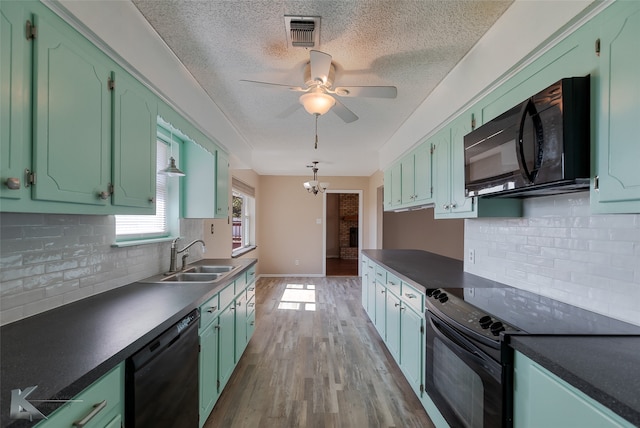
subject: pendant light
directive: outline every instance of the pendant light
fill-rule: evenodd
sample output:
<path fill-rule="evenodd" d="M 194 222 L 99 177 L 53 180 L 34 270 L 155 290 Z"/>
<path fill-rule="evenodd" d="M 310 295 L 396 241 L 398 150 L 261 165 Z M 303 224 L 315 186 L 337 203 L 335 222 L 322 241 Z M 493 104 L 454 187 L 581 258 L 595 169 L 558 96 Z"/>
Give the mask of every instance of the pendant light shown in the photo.
<path fill-rule="evenodd" d="M 316 195 L 319 193 L 323 193 L 329 187 L 329 183 L 325 182 L 319 182 L 317 176 L 318 169 L 317 167 L 318 161 L 313 161 L 312 164 L 314 165 L 309 165 L 306 167 L 312 168 L 313 174 L 313 180 L 309 181 L 303 183 L 304 188 L 310 193 Z"/>
<path fill-rule="evenodd" d="M 172 130 L 170 129 L 170 150 L 171 156 L 170 154 L 169 162 L 167 167 L 158 172 L 158 174 L 165 175 L 171 177 L 176 177 L 185 176 L 185 173 L 179 169 L 176 165 L 175 159 L 172 155 L 173 149 L 173 141 Z"/>

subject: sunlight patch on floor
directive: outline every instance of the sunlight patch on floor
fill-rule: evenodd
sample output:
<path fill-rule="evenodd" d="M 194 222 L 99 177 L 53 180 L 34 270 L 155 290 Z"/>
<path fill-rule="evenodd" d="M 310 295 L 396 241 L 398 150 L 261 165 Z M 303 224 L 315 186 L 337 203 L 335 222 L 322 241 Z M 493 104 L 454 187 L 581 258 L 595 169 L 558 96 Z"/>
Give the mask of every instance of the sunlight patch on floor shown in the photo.
<path fill-rule="evenodd" d="M 280 300 L 278 307 L 278 309 L 289 310 L 295 310 L 316 311 L 316 303 L 315 284 L 287 284 L 286 288 Z"/>

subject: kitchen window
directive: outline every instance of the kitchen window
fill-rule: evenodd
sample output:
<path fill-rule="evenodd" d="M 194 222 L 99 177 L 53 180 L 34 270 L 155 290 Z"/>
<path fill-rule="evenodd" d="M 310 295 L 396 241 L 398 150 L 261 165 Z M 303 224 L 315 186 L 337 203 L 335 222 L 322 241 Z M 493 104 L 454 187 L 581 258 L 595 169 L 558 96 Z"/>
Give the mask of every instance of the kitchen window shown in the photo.
<path fill-rule="evenodd" d="M 238 256 L 255 248 L 255 189 L 243 182 L 235 178 L 232 178 L 232 256 Z"/>
<path fill-rule="evenodd" d="M 160 240 L 167 240 L 179 235 L 179 177 L 171 177 L 161 174 L 156 174 L 156 215 L 116 215 L 116 246 L 122 246 L 153 242 Z M 158 127 L 156 165 L 157 171 L 164 169 L 172 155 L 179 163 L 179 153 L 182 141 L 163 128 Z"/>

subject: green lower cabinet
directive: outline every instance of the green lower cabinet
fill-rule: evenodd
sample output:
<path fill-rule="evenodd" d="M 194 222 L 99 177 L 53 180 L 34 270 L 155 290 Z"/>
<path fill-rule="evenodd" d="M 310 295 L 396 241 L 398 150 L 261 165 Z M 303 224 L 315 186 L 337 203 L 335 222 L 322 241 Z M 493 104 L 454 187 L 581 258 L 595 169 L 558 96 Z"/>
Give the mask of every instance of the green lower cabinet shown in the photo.
<path fill-rule="evenodd" d="M 418 397 L 422 396 L 424 385 L 423 378 L 424 356 L 425 349 L 424 344 L 424 314 L 420 314 L 412 309 L 410 306 L 403 302 L 400 313 L 400 367 L 411 386 Z"/>
<path fill-rule="evenodd" d="M 37 428 L 53 428 L 82 426 L 86 428 L 120 427 L 124 410 L 124 363 L 121 363 L 94 383 L 50 415 L 44 420 L 37 424 Z M 84 421 L 84 425 L 79 424 Z"/>
<path fill-rule="evenodd" d="M 367 304 L 366 308 L 370 319 L 375 322 L 375 312 L 376 308 L 375 304 L 376 298 L 376 290 L 375 283 L 376 285 L 375 274 L 375 266 L 373 262 L 369 261 L 367 267 L 367 281 L 366 285 L 367 289 Z"/>
<path fill-rule="evenodd" d="M 385 342 L 390 352 L 396 361 L 396 363 L 400 361 L 401 322 L 400 299 L 387 288 L 385 295 L 386 295 L 386 303 L 385 307 L 386 311 L 386 324 L 385 328 L 386 338 Z"/>
<path fill-rule="evenodd" d="M 235 307 L 236 305 L 235 314 L 235 347 L 234 362 L 237 363 L 243 353 L 247 343 L 247 326 L 246 322 L 247 314 L 247 305 L 246 292 L 244 291 L 236 298 Z"/>
<path fill-rule="evenodd" d="M 235 321 L 235 301 L 222 312 L 219 318 L 219 339 L 218 381 L 219 383 L 218 390 L 220 393 L 228 381 L 235 367 L 235 331 L 234 327 Z"/>
<path fill-rule="evenodd" d="M 361 268 L 361 303 L 366 312 L 368 312 L 368 259 L 364 256 L 362 257 Z"/>
<path fill-rule="evenodd" d="M 203 331 L 200 334 L 199 376 L 199 425 L 202 427 L 212 410 L 219 396 L 217 384 L 218 370 L 218 343 L 219 339 L 218 330 L 219 330 L 218 319 L 216 319 Z"/>
<path fill-rule="evenodd" d="M 584 428 L 632 427 L 634 426 L 604 406 L 533 361 L 519 352 L 515 352 L 514 365 L 514 428 L 538 428 L 543 427 Z"/>
<path fill-rule="evenodd" d="M 386 338 L 386 297 L 385 299 L 386 291 L 386 287 L 376 280 L 375 283 L 375 315 L 374 324 L 378 332 L 384 341 Z"/>

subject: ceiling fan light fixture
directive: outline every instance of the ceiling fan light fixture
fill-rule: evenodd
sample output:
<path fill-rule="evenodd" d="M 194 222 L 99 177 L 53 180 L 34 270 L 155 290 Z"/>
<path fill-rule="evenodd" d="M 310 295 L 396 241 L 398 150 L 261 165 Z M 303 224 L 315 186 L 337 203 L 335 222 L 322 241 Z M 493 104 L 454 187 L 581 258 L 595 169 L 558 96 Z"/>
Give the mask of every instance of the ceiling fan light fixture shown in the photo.
<path fill-rule="evenodd" d="M 316 115 L 323 115 L 329 111 L 334 106 L 336 102 L 334 98 L 318 89 L 301 95 L 299 99 L 300 102 L 308 113 Z"/>

